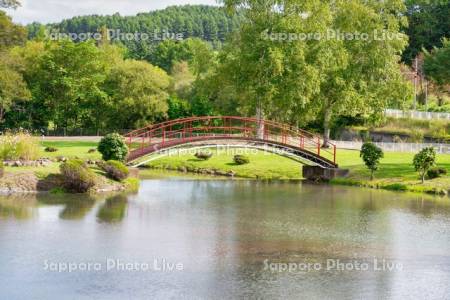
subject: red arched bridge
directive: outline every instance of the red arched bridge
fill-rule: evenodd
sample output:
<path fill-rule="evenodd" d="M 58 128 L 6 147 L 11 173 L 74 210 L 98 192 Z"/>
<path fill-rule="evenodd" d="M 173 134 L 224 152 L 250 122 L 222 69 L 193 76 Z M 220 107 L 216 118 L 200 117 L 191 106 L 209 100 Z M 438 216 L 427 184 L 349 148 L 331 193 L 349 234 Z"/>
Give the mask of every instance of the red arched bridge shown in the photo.
<path fill-rule="evenodd" d="M 209 145 L 228 144 L 249 144 L 255 147 L 269 147 L 300 158 L 308 164 L 319 166 L 323 168 L 337 168 L 336 159 L 336 146 L 332 144 L 326 149 L 321 148 L 322 142 L 320 137 L 298 128 L 285 124 L 253 118 L 230 116 L 206 116 L 204 117 L 193 117 L 178 119 L 152 125 L 132 131 L 125 135 L 126 141 L 130 149 L 128 160 L 131 164 L 145 156 L 161 152 L 170 149 L 187 145 L 195 145 L 201 143 Z"/>

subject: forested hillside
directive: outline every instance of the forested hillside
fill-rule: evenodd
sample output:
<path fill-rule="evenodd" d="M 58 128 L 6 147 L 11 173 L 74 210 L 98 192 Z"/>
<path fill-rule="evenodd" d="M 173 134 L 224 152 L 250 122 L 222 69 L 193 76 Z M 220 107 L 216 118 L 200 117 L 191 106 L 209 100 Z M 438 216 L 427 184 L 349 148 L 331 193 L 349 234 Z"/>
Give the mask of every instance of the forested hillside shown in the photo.
<path fill-rule="evenodd" d="M 105 16 L 95 15 L 74 17 L 55 24 L 48 24 L 47 27 L 50 31 L 55 31 L 63 33 L 85 33 L 89 32 L 93 33 L 98 32 L 100 28 L 105 27 L 112 30 L 119 30 L 123 33 L 147 33 L 151 34 L 164 31 L 171 33 L 182 34 L 183 38 L 197 37 L 210 42 L 214 45 L 219 44 L 225 40 L 227 34 L 237 29 L 242 19 L 243 15 L 239 12 L 232 15 L 226 13 L 223 8 L 203 5 L 187 5 L 183 6 L 173 6 L 165 9 L 146 13 L 141 13 L 135 16 L 122 16 L 119 14 Z M 135 58 L 144 58 L 154 42 L 150 41 L 125 41 L 124 43 L 130 51 L 131 56 Z M 39 33 L 41 24 L 34 23 L 27 26 L 30 40 Z"/>

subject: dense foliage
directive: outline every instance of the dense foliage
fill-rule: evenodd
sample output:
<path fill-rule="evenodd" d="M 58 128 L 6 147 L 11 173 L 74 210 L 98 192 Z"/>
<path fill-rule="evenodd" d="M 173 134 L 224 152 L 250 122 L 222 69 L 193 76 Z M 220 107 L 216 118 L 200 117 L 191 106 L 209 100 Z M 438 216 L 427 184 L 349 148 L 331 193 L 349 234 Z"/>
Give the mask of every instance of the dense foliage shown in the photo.
<path fill-rule="evenodd" d="M 430 51 L 434 47 L 442 47 L 442 37 L 450 38 L 450 0 L 444 0 L 434 1 L 426 0 L 405 0 L 407 7 L 406 15 L 408 19 L 408 25 L 404 29 L 409 38 L 409 44 L 403 54 L 403 60 L 410 64 L 415 57 L 421 52 L 423 48 Z"/>
<path fill-rule="evenodd" d="M 378 147 L 374 144 L 370 142 L 367 142 L 363 144 L 360 152 L 360 156 L 363 160 L 366 166 L 371 172 L 371 180 L 373 180 L 374 174 L 374 173 L 378 168 L 380 161 L 384 156 L 382 149 Z"/>
<path fill-rule="evenodd" d="M 355 116 L 360 114 L 375 121 L 381 119 L 385 108 L 398 102 L 402 102 L 410 97 L 409 89 L 402 76 L 399 66 L 400 56 L 407 44 L 407 37 L 399 31 L 406 21 L 402 14 L 406 9 L 402 0 L 376 1 L 366 1 L 362 0 L 327 2 L 317 0 L 287 1 L 229 0 L 224 3 L 231 9 L 246 7 L 245 14 L 246 18 L 241 28 L 226 47 L 221 59 L 225 62 L 220 67 L 218 81 L 228 84 L 238 92 L 241 106 L 250 114 L 280 119 L 293 123 L 304 123 L 315 120 L 322 120 L 324 135 L 324 146 L 328 145 L 332 123 L 341 115 Z M 356 32 L 367 33 L 367 39 L 357 38 L 327 38 L 329 31 L 352 33 Z M 290 40 L 284 39 L 277 33 L 310 34 L 319 34 L 319 38 L 294 38 Z M 376 31 L 388 34 L 395 38 L 376 38 Z M 299 12 L 312 12 L 300 17 Z M 275 4 L 279 9 L 272 9 Z"/>
<path fill-rule="evenodd" d="M 440 86 L 449 85 L 450 83 L 450 39 L 443 39 L 443 44 L 441 48 L 434 47 L 431 52 L 426 51 L 425 53 L 424 70 L 428 77 L 432 79 L 436 83 Z"/>
<path fill-rule="evenodd" d="M 400 57 L 407 44 L 407 37 L 400 33 L 412 11 L 412 1 L 393 0 L 385 1 L 339 1 L 330 3 L 317 0 L 273 1 L 224 1 L 226 8 L 202 6 L 183 6 L 127 17 L 118 15 L 77 17 L 55 24 L 44 26 L 33 24 L 28 26 L 30 41 L 23 45 L 23 28 L 17 25 L 18 40 L 0 42 L 4 49 L 0 54 L 0 83 L 0 129 L 24 127 L 44 132 L 53 130 L 63 132 L 81 128 L 92 133 L 116 130 L 128 130 L 165 120 L 195 115 L 255 115 L 324 132 L 326 146 L 332 128 L 337 128 L 342 120 L 359 120 L 366 125 L 376 124 L 383 118 L 382 111 L 389 106 L 398 106 L 411 99 L 411 89 L 402 77 L 399 66 Z M 169 39 L 162 41 L 111 41 L 107 40 L 78 42 L 66 40 L 53 41 L 46 38 L 45 32 L 78 33 L 105 33 L 107 29 L 119 29 L 123 32 L 181 32 L 186 39 L 179 41 Z M 268 35 L 276 32 L 325 34 L 329 30 L 348 32 L 372 32 L 376 30 L 399 37 L 391 39 L 348 40 L 342 39 L 271 40 Z M 310 15 L 299 15 L 298 11 L 313 11 Z M 274 10 L 268 3 L 278 5 L 280 9 Z M 13 24 L 7 19 L 10 29 Z"/>
<path fill-rule="evenodd" d="M 102 155 L 103 160 L 108 161 L 110 160 L 123 161 L 125 160 L 128 153 L 128 148 L 122 136 L 116 133 L 112 133 L 107 135 L 101 139 L 98 146 L 98 150 Z"/>
<path fill-rule="evenodd" d="M 429 148 L 425 148 L 415 155 L 413 159 L 413 164 L 416 171 L 419 172 L 422 183 L 424 182 L 425 178 L 425 174 L 427 174 L 428 170 L 435 165 L 436 161 L 436 152 L 434 148 L 432 147 L 427 147 Z"/>
<path fill-rule="evenodd" d="M 93 171 L 87 167 L 87 165 L 81 160 L 77 159 L 73 159 L 63 163 L 60 166 L 60 171 L 63 178 L 64 186 L 68 191 L 78 193 L 84 193 L 86 192 L 95 185 L 95 175 Z"/>
<path fill-rule="evenodd" d="M 161 10 L 145 13 L 141 13 L 136 16 L 122 16 L 118 14 L 107 16 L 102 16 L 96 15 L 75 17 L 55 24 L 48 24 L 48 30 L 63 33 L 94 33 L 99 32 L 100 28 L 105 27 L 111 30 L 120 30 L 121 33 L 139 33 L 156 34 L 159 36 L 165 32 L 172 34 L 182 34 L 183 39 L 197 37 L 215 44 L 219 44 L 224 41 L 227 35 L 238 28 L 242 16 L 238 13 L 231 16 L 222 8 L 202 5 L 188 5 L 184 6 L 174 6 Z M 147 59 L 151 56 L 155 46 L 159 41 L 154 39 L 149 41 L 134 41 L 130 40 L 122 41 L 129 50 L 130 57 L 137 59 Z M 28 26 L 29 33 L 29 37 L 33 38 L 40 35 L 41 29 L 41 24 L 34 23 Z M 112 33 L 110 37 L 114 40 Z"/>

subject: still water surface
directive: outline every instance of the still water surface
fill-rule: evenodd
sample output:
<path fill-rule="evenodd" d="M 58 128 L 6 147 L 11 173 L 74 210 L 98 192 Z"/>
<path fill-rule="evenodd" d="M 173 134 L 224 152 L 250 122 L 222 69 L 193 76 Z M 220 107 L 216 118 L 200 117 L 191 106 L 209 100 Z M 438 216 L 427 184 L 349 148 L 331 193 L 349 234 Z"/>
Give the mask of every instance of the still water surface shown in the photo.
<path fill-rule="evenodd" d="M 0 299 L 228 299 L 232 298 L 297 299 L 450 299 L 450 205 L 448 199 L 438 200 L 422 196 L 334 186 L 319 186 L 295 183 L 268 183 L 249 181 L 166 179 L 143 180 L 138 195 L 103 196 L 96 198 L 52 195 L 0 197 Z M 77 270 L 67 271 L 68 264 Z M 91 270 L 84 269 L 90 264 Z"/>

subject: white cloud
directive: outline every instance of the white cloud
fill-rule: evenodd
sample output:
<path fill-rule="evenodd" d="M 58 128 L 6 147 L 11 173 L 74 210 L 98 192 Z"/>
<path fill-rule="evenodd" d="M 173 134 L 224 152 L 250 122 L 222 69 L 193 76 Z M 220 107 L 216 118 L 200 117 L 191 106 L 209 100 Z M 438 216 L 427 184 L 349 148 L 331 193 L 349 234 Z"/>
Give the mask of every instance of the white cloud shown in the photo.
<path fill-rule="evenodd" d="M 217 0 L 166 0 L 162 1 L 148 0 L 21 0 L 22 6 L 16 10 L 8 10 L 8 14 L 13 17 L 14 22 L 25 24 L 35 21 L 43 23 L 56 22 L 79 15 L 88 15 L 92 14 L 107 15 L 118 12 L 122 15 L 133 15 L 140 12 L 147 12 L 152 10 L 161 9 L 172 5 L 195 4 L 202 4 L 217 5 Z"/>

